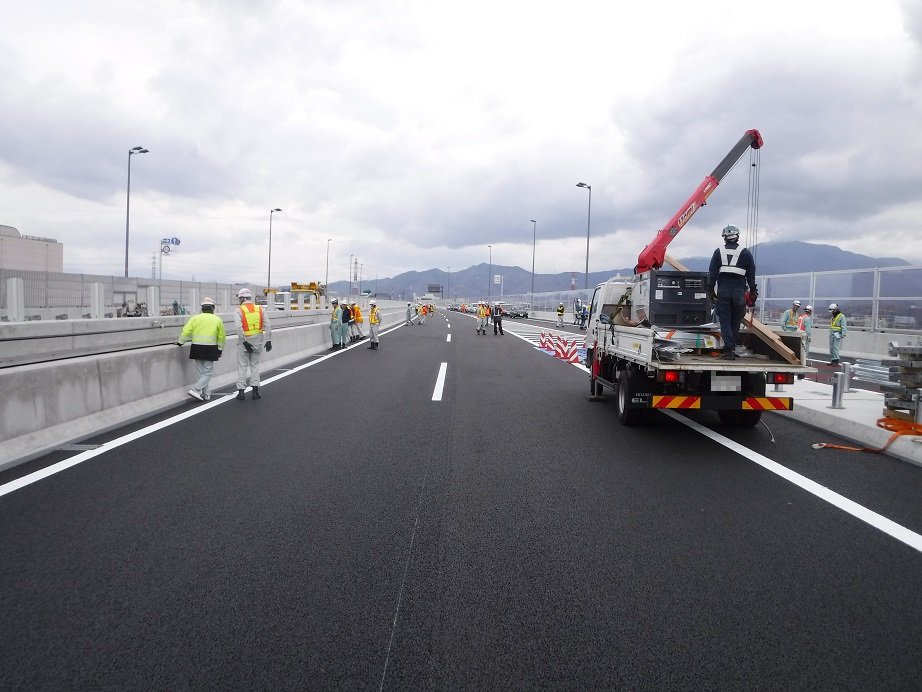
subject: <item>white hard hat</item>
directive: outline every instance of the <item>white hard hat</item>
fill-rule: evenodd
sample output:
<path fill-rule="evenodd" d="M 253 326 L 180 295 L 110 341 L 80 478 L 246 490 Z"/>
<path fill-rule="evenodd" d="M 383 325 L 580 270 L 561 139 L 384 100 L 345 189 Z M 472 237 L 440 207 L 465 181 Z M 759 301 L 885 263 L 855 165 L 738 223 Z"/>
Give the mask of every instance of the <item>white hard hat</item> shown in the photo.
<path fill-rule="evenodd" d="M 801 305 L 801 302 L 798 300 L 794 300 L 793 302 L 793 306 L 798 307 L 802 306 Z"/>
<path fill-rule="evenodd" d="M 212 298 L 208 297 L 206 297 L 201 300 L 200 306 L 215 306 L 215 302 Z"/>
<path fill-rule="evenodd" d="M 829 306 L 829 310 L 830 312 L 838 310 L 838 305 L 835 303 L 831 303 Z"/>
<path fill-rule="evenodd" d="M 369 305 L 376 305 L 376 301 L 374 300 L 370 300 L 369 303 Z"/>
<path fill-rule="evenodd" d="M 811 312 L 813 311 L 813 307 L 811 305 L 807 305 L 805 309 L 806 312 Z"/>
<path fill-rule="evenodd" d="M 354 301 L 351 301 L 351 305 L 356 305 L 356 301 L 352 300 Z"/>
<path fill-rule="evenodd" d="M 336 304 L 339 302 L 337 298 L 333 298 L 331 301 L 331 303 Z"/>
<path fill-rule="evenodd" d="M 244 287 L 239 290 L 237 296 L 239 298 L 252 298 L 252 291 L 248 287 Z"/>

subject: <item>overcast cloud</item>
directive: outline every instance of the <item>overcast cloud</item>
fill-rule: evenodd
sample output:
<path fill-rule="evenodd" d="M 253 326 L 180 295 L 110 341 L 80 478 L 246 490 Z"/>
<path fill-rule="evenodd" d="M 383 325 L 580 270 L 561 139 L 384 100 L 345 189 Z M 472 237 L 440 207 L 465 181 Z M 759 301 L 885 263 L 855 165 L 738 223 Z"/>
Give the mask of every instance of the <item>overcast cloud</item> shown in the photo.
<path fill-rule="evenodd" d="M 282 207 L 272 220 L 272 284 L 324 279 L 328 244 L 330 281 L 346 279 L 350 254 L 358 258 L 365 281 L 413 270 L 463 268 L 483 262 L 531 268 L 533 223 L 537 219 L 536 272 L 584 271 L 588 194 L 576 182 L 592 184 L 590 272 L 634 265 L 637 255 L 748 128 L 762 132 L 757 241 L 798 240 L 834 244 L 852 252 L 922 261 L 922 2 L 906 0 L 775 0 L 771 3 L 585 0 L 579 4 L 531 0 L 305 0 L 83 0 L 38 0 L 5 6 L 0 62 L 0 223 L 65 243 L 65 271 L 121 275 L 124 269 L 127 151 L 138 144 L 151 151 L 131 159 L 130 274 L 148 277 L 162 237 L 180 237 L 182 246 L 163 260 L 163 278 L 266 282 L 270 208 Z M 748 156 L 744 157 L 670 248 L 674 257 L 708 255 L 726 222 L 747 227 Z"/>

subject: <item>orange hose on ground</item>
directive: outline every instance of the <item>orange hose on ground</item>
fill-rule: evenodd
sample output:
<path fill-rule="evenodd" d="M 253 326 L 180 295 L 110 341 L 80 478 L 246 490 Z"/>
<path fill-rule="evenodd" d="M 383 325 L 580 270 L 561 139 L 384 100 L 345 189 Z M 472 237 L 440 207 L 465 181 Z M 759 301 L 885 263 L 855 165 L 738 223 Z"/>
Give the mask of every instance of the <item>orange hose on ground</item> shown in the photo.
<path fill-rule="evenodd" d="M 862 448 L 839 445 L 828 443 L 818 443 L 811 445 L 815 449 L 827 448 L 876 453 L 882 453 L 889 447 L 892 442 L 902 435 L 909 435 L 922 436 L 922 425 L 907 421 L 886 417 L 877 420 L 877 426 L 889 431 L 893 431 L 893 434 L 882 448 Z"/>

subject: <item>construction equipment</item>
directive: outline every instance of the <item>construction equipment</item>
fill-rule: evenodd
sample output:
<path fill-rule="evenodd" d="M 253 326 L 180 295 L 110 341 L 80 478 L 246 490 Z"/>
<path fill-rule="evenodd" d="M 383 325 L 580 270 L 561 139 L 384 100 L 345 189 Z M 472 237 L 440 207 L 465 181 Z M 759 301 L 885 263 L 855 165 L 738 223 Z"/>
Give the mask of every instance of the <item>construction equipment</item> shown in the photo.
<path fill-rule="evenodd" d="M 689 272 L 666 254 L 666 247 L 704 204 L 720 182 L 747 149 L 759 149 L 763 142 L 758 130 L 749 130 L 640 254 L 633 278 L 615 277 L 597 286 L 591 301 L 586 340 L 586 364 L 590 371 L 590 394 L 597 399 L 606 387 L 616 392 L 619 421 L 628 426 L 638 423 L 646 411 L 657 409 L 715 409 L 724 425 L 755 426 L 764 410 L 789 410 L 794 406 L 791 397 L 766 396 L 766 384 L 791 384 L 796 376 L 817 371 L 807 366 L 802 333 L 775 334 L 748 315 L 745 321 L 746 333 L 759 337 L 749 340 L 738 360 L 718 360 L 723 345 L 718 326 L 713 323 L 705 272 Z M 677 267 L 678 271 L 662 270 L 665 262 Z"/>

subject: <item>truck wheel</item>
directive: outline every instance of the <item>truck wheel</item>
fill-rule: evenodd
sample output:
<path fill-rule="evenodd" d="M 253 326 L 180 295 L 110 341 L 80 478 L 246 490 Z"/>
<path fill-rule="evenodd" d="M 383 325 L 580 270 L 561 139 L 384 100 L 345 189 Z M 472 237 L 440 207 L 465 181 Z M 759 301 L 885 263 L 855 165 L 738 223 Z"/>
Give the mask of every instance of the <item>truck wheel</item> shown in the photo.
<path fill-rule="evenodd" d="M 616 402 L 619 421 L 626 426 L 632 426 L 637 424 L 640 420 L 642 412 L 640 409 L 634 409 L 630 408 L 630 402 L 634 395 L 635 391 L 633 380 L 634 378 L 629 375 L 628 370 L 624 369 L 618 373 L 618 384 Z"/>

